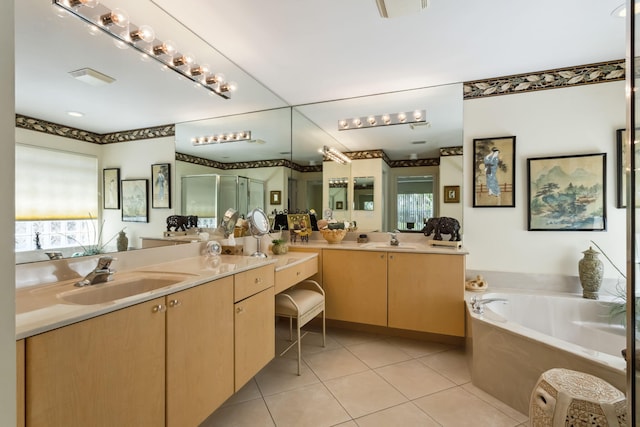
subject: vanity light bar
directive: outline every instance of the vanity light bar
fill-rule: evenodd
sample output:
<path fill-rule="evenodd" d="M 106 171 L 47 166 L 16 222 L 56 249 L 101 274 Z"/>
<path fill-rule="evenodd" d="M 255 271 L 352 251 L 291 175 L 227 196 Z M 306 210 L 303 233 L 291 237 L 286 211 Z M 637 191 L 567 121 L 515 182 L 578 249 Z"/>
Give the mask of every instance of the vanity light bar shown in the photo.
<path fill-rule="evenodd" d="M 117 8 L 112 10 L 95 0 L 53 0 L 53 4 L 61 8 L 89 25 L 93 30 L 97 29 L 114 38 L 115 42 L 124 46 L 131 47 L 146 57 L 152 58 L 168 69 L 172 70 L 199 86 L 225 99 L 230 99 L 230 94 L 237 89 L 237 83 L 226 81 L 223 74 L 219 73 L 215 74 L 210 72 L 207 66 L 198 64 L 192 56 L 180 53 L 173 42 L 156 39 L 153 29 L 147 25 L 137 26 L 129 21 L 128 15 L 123 11 Z"/>
<path fill-rule="evenodd" d="M 386 126 L 417 123 L 426 121 L 426 110 L 416 110 L 411 113 L 402 112 L 391 114 L 373 115 L 348 119 L 342 119 L 338 121 L 338 131 L 376 127 L 382 127 Z"/>
<path fill-rule="evenodd" d="M 243 141 L 247 140 L 251 140 L 251 131 L 241 131 L 239 132 L 222 133 L 214 135 L 195 137 L 190 140 L 194 146 L 225 143 Z"/>
<path fill-rule="evenodd" d="M 342 164 L 351 163 L 351 159 L 347 156 L 338 150 L 332 147 L 323 146 L 323 148 L 317 151 L 327 158 L 337 163 Z"/>

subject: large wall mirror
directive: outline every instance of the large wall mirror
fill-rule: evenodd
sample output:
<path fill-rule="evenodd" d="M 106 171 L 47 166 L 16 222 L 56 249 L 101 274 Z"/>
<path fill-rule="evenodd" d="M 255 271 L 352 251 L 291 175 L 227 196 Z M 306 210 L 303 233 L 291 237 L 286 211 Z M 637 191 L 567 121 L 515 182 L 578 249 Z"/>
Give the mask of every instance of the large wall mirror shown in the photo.
<path fill-rule="evenodd" d="M 122 0 L 108 1 L 111 8 L 121 7 L 128 11 L 132 22 L 153 25 L 159 38 L 172 39 L 204 62 L 215 64 L 230 78 L 238 82 L 239 89 L 230 100 L 223 100 L 195 87 L 174 73 L 165 71 L 155 61 L 144 61 L 136 51 L 117 49 L 112 39 L 102 34 L 90 36 L 85 23 L 71 16 L 60 18 L 51 3 L 38 0 L 16 2 L 16 113 L 99 134 L 103 134 L 176 123 L 176 158 L 172 172 L 173 203 L 170 210 L 150 213 L 159 218 L 181 211 L 180 177 L 184 175 L 213 173 L 237 175 L 264 182 L 265 211 L 314 209 L 320 213 L 328 204 L 328 177 L 348 177 L 347 198 L 340 215 L 345 219 L 354 219 L 353 200 L 353 176 L 373 176 L 375 181 L 374 210 L 381 209 L 392 201 L 381 194 L 393 193 L 393 185 L 385 184 L 381 174 L 354 169 L 354 164 L 340 165 L 324 160 L 318 149 L 326 145 L 342 151 L 384 150 L 389 160 L 437 158 L 439 147 L 462 146 L 462 88 L 460 84 L 368 96 L 292 107 L 233 64 L 149 0 L 141 0 L 133 3 Z M 338 119 L 358 116 L 416 110 L 424 108 L 429 126 L 415 127 L 404 125 L 385 128 L 338 131 Z M 193 146 L 192 138 L 217 131 L 252 131 L 251 140 L 214 146 Z M 128 233 L 138 227 L 140 235 L 161 234 L 163 228 L 160 223 L 128 225 L 121 222 L 119 213 L 100 210 L 99 217 L 106 220 L 105 229 L 118 230 L 127 225 Z M 93 68 L 114 78 L 115 83 L 104 86 L 91 86 L 70 77 L 69 72 L 86 67 Z M 73 140 L 65 150 L 93 151 L 98 159 L 100 176 L 104 167 L 118 167 L 118 164 L 105 164 L 94 144 Z M 148 165 L 169 160 L 147 151 L 135 159 L 148 175 Z M 269 204 L 270 191 L 282 191 L 282 204 Z M 122 170 L 122 178 L 140 178 L 143 172 Z M 212 160 L 204 164 L 185 161 L 181 155 Z M 66 112 L 79 110 L 85 113 L 83 120 L 68 116 Z M 244 167 L 237 163 L 267 161 L 260 167 Z M 110 144 L 111 158 L 117 157 L 118 144 Z M 378 229 L 392 229 L 394 225 L 381 220 Z M 142 120 L 138 113 L 143 110 L 153 119 Z"/>

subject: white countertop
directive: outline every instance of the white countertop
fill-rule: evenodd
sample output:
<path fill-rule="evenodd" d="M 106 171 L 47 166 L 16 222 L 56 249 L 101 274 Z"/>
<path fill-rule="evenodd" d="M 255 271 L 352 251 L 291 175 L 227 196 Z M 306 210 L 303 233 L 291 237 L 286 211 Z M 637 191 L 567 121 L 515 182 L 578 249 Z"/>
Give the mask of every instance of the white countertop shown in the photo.
<path fill-rule="evenodd" d="M 184 274 L 187 278 L 169 286 L 101 304 L 83 305 L 66 302 L 60 298 L 60 293 L 83 289 L 74 286 L 76 279 L 16 289 L 16 339 L 21 339 L 126 307 L 150 300 L 261 266 L 275 264 L 276 271 L 294 266 L 311 258 L 318 257 L 315 253 L 291 252 L 283 255 L 271 255 L 267 258 L 256 258 L 247 256 L 223 255 L 217 257 L 203 256 L 192 257 L 116 272 L 113 277 L 130 275 L 139 272 Z M 109 282 L 92 286 L 109 286 Z"/>

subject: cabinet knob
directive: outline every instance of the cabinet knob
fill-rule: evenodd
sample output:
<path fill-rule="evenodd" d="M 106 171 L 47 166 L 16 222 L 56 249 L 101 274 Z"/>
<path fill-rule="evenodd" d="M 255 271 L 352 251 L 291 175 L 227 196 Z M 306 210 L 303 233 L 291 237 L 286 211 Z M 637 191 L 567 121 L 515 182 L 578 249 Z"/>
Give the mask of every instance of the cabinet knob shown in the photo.
<path fill-rule="evenodd" d="M 244 311 L 243 307 L 239 306 L 236 309 L 236 313 L 239 314 L 240 314 Z"/>
<path fill-rule="evenodd" d="M 299 271 L 297 271 L 296 274 L 298 276 L 300 276 L 301 272 Z"/>
<path fill-rule="evenodd" d="M 258 284 L 262 282 L 262 278 L 260 277 L 256 277 L 255 279 L 255 283 Z"/>
<path fill-rule="evenodd" d="M 175 307 L 181 305 L 181 301 L 176 299 L 172 299 L 174 300 L 170 300 L 168 304 L 170 308 L 171 307 Z"/>
<path fill-rule="evenodd" d="M 166 310 L 166 308 L 164 305 L 160 304 L 159 304 L 152 307 L 152 312 L 155 313 L 162 312 Z"/>
<path fill-rule="evenodd" d="M 393 260 L 395 258 L 393 257 L 395 256 L 391 255 L 388 257 Z"/>

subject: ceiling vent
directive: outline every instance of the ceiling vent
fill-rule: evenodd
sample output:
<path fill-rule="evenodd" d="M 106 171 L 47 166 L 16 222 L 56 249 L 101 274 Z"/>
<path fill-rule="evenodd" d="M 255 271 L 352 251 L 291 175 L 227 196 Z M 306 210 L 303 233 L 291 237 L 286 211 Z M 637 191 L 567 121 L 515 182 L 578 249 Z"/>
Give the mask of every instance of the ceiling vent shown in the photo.
<path fill-rule="evenodd" d="M 100 86 L 112 83 L 116 80 L 109 76 L 90 68 L 81 69 L 69 72 L 70 75 L 78 80 L 93 86 Z"/>
<path fill-rule="evenodd" d="M 381 17 L 386 18 L 393 18 L 405 15 L 417 13 L 427 8 L 428 6 L 428 0 L 375 0 Z"/>

